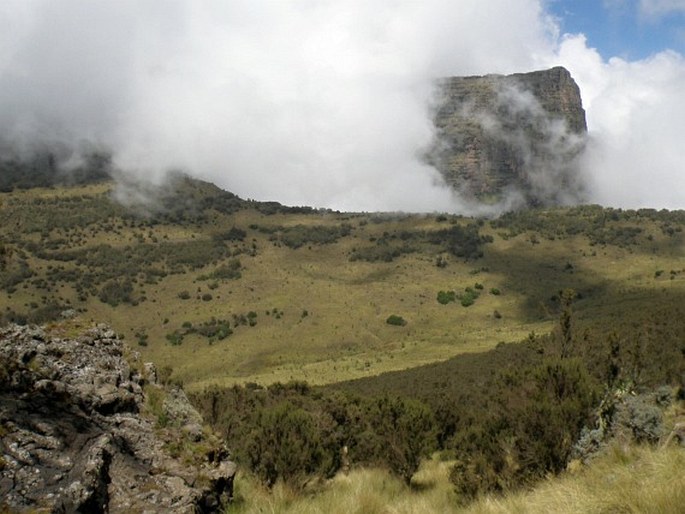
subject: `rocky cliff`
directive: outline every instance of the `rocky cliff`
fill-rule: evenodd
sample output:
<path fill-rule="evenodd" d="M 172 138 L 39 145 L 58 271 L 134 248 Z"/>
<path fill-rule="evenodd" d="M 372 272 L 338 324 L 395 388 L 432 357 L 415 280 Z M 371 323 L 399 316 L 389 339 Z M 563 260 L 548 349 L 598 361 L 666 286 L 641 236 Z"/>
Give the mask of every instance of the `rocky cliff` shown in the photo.
<path fill-rule="evenodd" d="M 560 66 L 548 70 L 504 76 L 498 75 L 447 78 L 440 81 L 435 106 L 436 139 L 428 157 L 429 162 L 439 169 L 446 181 L 464 197 L 482 202 L 512 204 L 550 204 L 569 203 L 583 199 L 583 186 L 578 171 L 578 158 L 583 148 L 587 128 L 579 88 L 567 70 Z"/>
<path fill-rule="evenodd" d="M 217 438 L 203 430 L 201 417 L 191 406 L 182 390 L 157 384 L 154 366 L 140 364 L 136 353 L 129 350 L 111 329 L 102 325 L 79 332 L 77 323 L 71 322 L 47 329 L 12 326 L 0 329 L 0 512 L 121 512 L 178 513 L 215 512 L 230 498 L 235 467 Z"/>

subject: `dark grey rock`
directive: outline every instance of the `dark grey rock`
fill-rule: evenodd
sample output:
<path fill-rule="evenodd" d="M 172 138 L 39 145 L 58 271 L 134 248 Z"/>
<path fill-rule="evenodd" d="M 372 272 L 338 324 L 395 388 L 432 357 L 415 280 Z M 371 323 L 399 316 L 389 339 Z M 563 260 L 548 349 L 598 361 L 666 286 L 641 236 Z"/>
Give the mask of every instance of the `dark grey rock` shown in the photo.
<path fill-rule="evenodd" d="M 174 458 L 166 449 L 170 444 L 185 441 L 200 448 L 218 445 L 218 440 L 206 440 L 201 418 L 180 388 L 168 391 L 157 385 L 149 385 L 166 397 L 163 403 L 166 427 L 160 428 L 146 411 L 143 377 L 154 375 L 154 368 L 140 363 L 136 352 L 131 352 L 108 326 L 99 325 L 74 339 L 55 338 L 41 328 L 10 326 L 0 330 L 0 500 L 0 509 L 18 510 L 45 509 L 50 512 L 114 512 L 187 513 L 220 511 L 231 496 L 235 465 L 228 460 L 228 452 L 223 450 L 193 456 L 194 460 Z"/>

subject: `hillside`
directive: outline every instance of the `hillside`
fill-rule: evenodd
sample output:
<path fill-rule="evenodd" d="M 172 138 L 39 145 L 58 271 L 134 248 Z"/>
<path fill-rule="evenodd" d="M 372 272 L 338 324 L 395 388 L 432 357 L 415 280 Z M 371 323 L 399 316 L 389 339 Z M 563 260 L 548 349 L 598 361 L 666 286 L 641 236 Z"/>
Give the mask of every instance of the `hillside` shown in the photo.
<path fill-rule="evenodd" d="M 77 324 L 109 323 L 147 361 L 155 362 L 166 382 L 183 383 L 204 419 L 224 437 L 244 475 L 238 487 L 254 487 L 244 506 L 260 505 L 259 487 L 273 489 L 266 502 L 276 501 L 281 482 L 297 501 L 315 478 L 327 480 L 350 467 L 355 474 L 378 467 L 405 481 L 407 494 L 420 485 L 421 467 L 433 451 L 441 455 L 439 491 L 449 490 L 454 508 L 488 494 L 515 490 L 564 471 L 572 458 L 589 460 L 615 440 L 654 445 L 667 431 L 663 410 L 684 396 L 685 349 L 682 343 L 685 286 L 683 212 L 608 209 L 597 206 L 539 208 L 507 214 L 492 220 L 444 215 L 344 213 L 245 200 L 207 183 L 176 175 L 162 186 L 100 180 L 79 185 L 13 190 L 0 195 L 0 305 L 3 323 L 47 323 L 48 331 L 64 326 L 60 318 L 76 316 Z"/>
<path fill-rule="evenodd" d="M 160 191 L 148 186 L 146 203 L 126 207 L 113 199 L 129 190 L 108 182 L 83 186 L 15 191 L 0 196 L 0 238 L 3 247 L 0 304 L 5 321 L 46 321 L 68 308 L 79 310 L 86 319 L 109 322 L 143 353 L 143 357 L 174 369 L 174 376 L 194 390 L 209 383 L 274 382 L 302 378 L 318 385 L 417 366 L 523 339 L 532 332 L 547 333 L 552 327 L 559 308 L 559 291 L 571 287 L 580 294 L 574 310 L 580 319 L 620 319 L 630 308 L 669 302 L 684 292 L 682 212 L 614 210 L 593 206 L 525 211 L 489 221 L 442 215 L 340 213 L 246 201 L 206 183 L 180 177 Z M 407 324 L 391 325 L 386 322 L 391 315 L 401 317 Z"/>

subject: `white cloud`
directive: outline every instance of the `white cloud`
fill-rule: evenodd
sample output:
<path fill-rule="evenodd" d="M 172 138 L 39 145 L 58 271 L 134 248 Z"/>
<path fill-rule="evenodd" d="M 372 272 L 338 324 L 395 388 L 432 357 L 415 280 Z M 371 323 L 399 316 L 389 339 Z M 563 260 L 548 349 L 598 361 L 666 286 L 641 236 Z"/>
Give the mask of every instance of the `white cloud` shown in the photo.
<path fill-rule="evenodd" d="M 116 2 L 83 2 L 75 0 L 8 0 L 0 4 L 0 137 L 18 142 L 59 141 L 78 146 L 83 140 L 112 147 L 120 164 L 150 177 L 168 168 L 182 168 L 245 197 L 344 209 L 471 210 L 442 186 L 436 172 L 415 158 L 433 134 L 426 107 L 434 77 L 524 71 L 559 64 L 567 65 L 581 85 L 594 140 L 591 175 L 596 185 L 596 200 L 617 205 L 650 202 L 655 206 L 685 206 L 669 183 L 680 185 L 678 135 L 684 133 L 683 108 L 678 93 L 685 86 L 681 56 L 669 52 L 641 62 L 605 61 L 579 36 L 558 37 L 558 26 L 544 10 L 544 0 L 392 0 L 382 3 L 354 0 L 262 1 L 120 0 Z"/>
<path fill-rule="evenodd" d="M 604 62 L 595 50 L 588 48 L 584 36 L 567 36 L 561 43 L 558 54 L 560 59 L 572 72 L 580 86 L 587 113 L 590 142 L 585 158 L 585 172 L 591 185 L 591 201 L 606 205 L 625 207 L 685 208 L 685 150 L 682 145 L 681 136 L 685 131 L 685 99 L 682 95 L 685 85 L 685 61 L 681 55 L 668 50 L 643 60 L 630 62 L 616 57 Z"/>
<path fill-rule="evenodd" d="M 639 0 L 639 12 L 643 15 L 650 17 L 659 17 L 678 12 L 685 13 L 685 0 Z"/>

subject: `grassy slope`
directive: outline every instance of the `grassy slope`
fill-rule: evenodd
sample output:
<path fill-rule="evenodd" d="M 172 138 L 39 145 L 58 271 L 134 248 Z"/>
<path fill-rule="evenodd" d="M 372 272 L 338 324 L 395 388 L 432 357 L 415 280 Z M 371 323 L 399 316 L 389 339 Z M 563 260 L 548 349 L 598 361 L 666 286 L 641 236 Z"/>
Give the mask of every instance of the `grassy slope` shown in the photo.
<path fill-rule="evenodd" d="M 247 476 L 238 476 L 237 502 L 228 512 L 247 514 L 261 512 L 311 514 L 359 514 L 371 512 L 382 514 L 454 513 L 473 514 L 555 513 L 560 514 L 624 512 L 630 513 L 676 514 L 681 512 L 685 501 L 685 477 L 682 472 L 685 461 L 685 449 L 673 447 L 663 451 L 640 447 L 622 449 L 615 447 L 584 469 L 542 482 L 530 490 L 499 496 L 487 496 L 468 506 L 461 507 L 447 479 L 450 463 L 433 460 L 425 463 L 415 477 L 411 490 L 381 469 L 355 469 L 348 475 L 339 475 L 319 489 L 316 495 L 296 495 L 279 485 L 270 493 L 258 486 Z"/>
<path fill-rule="evenodd" d="M 121 209 L 102 200 L 112 210 L 106 219 L 89 223 L 80 203 L 70 208 L 66 199 L 106 194 L 109 184 L 72 188 L 40 189 L 0 194 L 0 241 L 12 250 L 7 266 L 16 267 L 21 239 L 64 249 L 85 248 L 104 243 L 118 249 L 144 243 L 206 241 L 215 232 L 237 226 L 247 231 L 245 246 L 256 245 L 256 256 L 238 255 L 244 267 L 241 279 L 221 282 L 212 290 L 197 276 L 214 270 L 219 262 L 181 274 L 170 274 L 154 284 L 136 283 L 137 294 L 143 291 L 148 300 L 135 306 L 123 304 L 113 308 L 92 295 L 82 303 L 70 283 L 58 283 L 48 288 L 34 282 L 53 268 L 77 269 L 74 264 L 40 259 L 27 251 L 27 262 L 38 275 L 21 283 L 13 293 L 0 292 L 0 310 L 29 311 L 54 299 L 86 310 L 83 318 L 110 322 L 135 345 L 135 332 L 147 332 L 150 344 L 138 347 L 144 357 L 174 368 L 175 375 L 195 390 L 207 384 L 302 379 L 321 384 L 372 376 L 382 372 L 405 369 L 495 347 L 500 341 L 519 341 L 531 332 L 544 333 L 553 328 L 556 311 L 550 297 L 567 286 L 583 293 L 575 308 L 580 323 L 624 324 L 635 321 L 644 309 L 681 303 L 685 292 L 682 236 L 666 237 L 657 222 L 646 218 L 635 222 L 644 230 L 633 245 L 592 244 L 584 234 L 550 238 L 531 230 L 507 237 L 507 230 L 485 223 L 481 231 L 494 237 L 483 258 L 467 262 L 450 256 L 447 268 L 435 266 L 439 250 L 427 246 L 387 263 L 349 262 L 350 252 L 390 233 L 448 228 L 451 220 L 439 221 L 433 216 L 396 216 L 374 221 L 373 216 L 330 213 L 265 215 L 252 205 L 230 215 L 210 210 L 204 222 L 160 223 L 151 227 L 123 221 Z M 683 503 L 682 450 L 659 452 L 634 448 L 627 453 L 616 450 L 579 474 L 543 483 L 531 491 L 500 498 L 484 498 L 464 512 L 678 512 Z M 446 477 L 449 463 L 432 461 L 415 478 L 416 488 L 409 490 L 380 470 L 356 470 L 324 487 L 320 494 L 302 499 L 278 488 L 274 494 L 265 493 L 247 477 L 238 481 L 239 494 L 252 498 L 249 503 L 238 502 L 234 510 L 244 512 L 461 512 Z M 188 321 L 197 324 L 210 318 L 251 311 L 258 313 L 256 327 L 240 326 L 228 339 L 209 345 L 206 339 L 191 335 L 179 346 L 170 346 L 164 336 Z M 249 226 L 271 227 L 305 225 L 337 226 L 348 222 L 353 228 L 350 235 L 331 245 L 306 245 L 294 250 L 270 241 L 270 235 Z M 435 300 L 438 290 L 461 290 L 478 282 L 485 286 L 474 306 L 441 305 Z M 462 361 L 463 372 L 482 378 L 486 371 L 476 356 Z M 75 225 L 68 229 L 50 226 L 50 212 L 55 217 L 75 216 Z M 384 323 L 389 314 L 402 315 L 409 323 L 402 328 Z M 513 344 L 498 349 L 509 360 Z M 192 293 L 188 301 L 177 298 L 182 289 Z M 38 200 L 61 200 L 39 209 Z M 443 367 L 416 369 L 417 376 Z M 211 292 L 213 300 L 202 301 L 200 294 Z M 404 385 L 412 375 L 395 375 Z M 386 376 L 379 384 L 384 387 L 395 379 Z M 201 187 L 194 194 L 200 198 L 208 192 Z M 501 296 L 487 293 L 493 287 L 502 291 Z M 368 389 L 374 381 L 360 383 Z M 549 211 L 563 216 L 566 210 Z"/>
<path fill-rule="evenodd" d="M 639 305 L 664 293 L 685 292 L 685 274 L 681 274 L 683 249 L 681 237 L 665 238 L 653 221 L 641 221 L 644 231 L 637 246 L 591 245 L 583 234 L 550 240 L 528 231 L 509 238 L 486 222 L 480 232 L 494 236 L 481 259 L 466 262 L 452 256 L 444 269 L 435 265 L 439 249 L 427 246 L 389 262 L 349 262 L 352 249 L 376 244 L 371 240 L 406 231 L 449 229 L 451 220 L 439 221 L 433 216 L 396 216 L 384 218 L 333 213 L 266 215 L 251 207 L 228 215 L 210 210 L 202 223 L 160 223 L 151 228 L 121 222 L 116 209 L 110 219 L 118 230 L 103 229 L 101 220 L 82 230 L 52 228 L 34 217 L 36 199 L 102 194 L 110 184 L 73 188 L 39 189 L 1 194 L 0 214 L 4 217 L 3 239 L 9 243 L 20 234 L 23 239 L 45 242 L 64 239 L 61 249 L 87 247 L 101 242 L 117 247 L 157 241 L 176 242 L 208 240 L 213 233 L 235 226 L 247 230 L 245 245 L 255 244 L 256 256 L 239 255 L 243 268 L 241 280 L 220 281 L 213 291 L 197 277 L 214 269 L 216 263 L 182 274 L 170 274 L 156 284 L 137 284 L 148 300 L 135 306 L 123 304 L 113 308 L 92 296 L 82 304 L 69 284 L 59 283 L 48 292 L 25 281 L 12 295 L 0 291 L 0 309 L 30 310 L 31 301 L 41 306 L 44 298 L 54 297 L 86 309 L 85 317 L 109 322 L 135 344 L 135 332 L 147 332 L 149 345 L 139 347 L 145 358 L 174 368 L 176 376 L 195 389 L 211 383 L 226 384 L 251 381 L 266 383 L 296 379 L 318 384 L 347 380 L 443 360 L 458 354 L 492 348 L 501 341 L 518 341 L 533 331 L 541 334 L 552 329 L 555 312 L 549 298 L 562 288 L 573 287 L 584 295 L 575 307 L 581 317 L 598 318 L 621 312 L 625 304 Z M 210 345 L 204 337 L 188 336 L 181 346 L 170 346 L 164 337 L 187 321 L 196 325 L 213 317 L 222 318 L 251 311 L 258 313 L 256 327 L 239 327 L 231 337 Z M 305 245 L 295 250 L 269 240 L 270 235 L 249 226 L 270 227 L 305 225 L 340 226 L 343 222 L 352 225 L 351 234 L 330 245 Z M 485 288 L 476 303 L 467 309 L 456 303 L 441 305 L 435 300 L 438 290 L 462 290 L 479 282 Z M 52 266 L 73 266 L 29 257 L 30 266 L 41 276 Z M 402 315 L 408 322 L 403 328 L 384 323 L 390 314 Z M 177 298 L 181 290 L 188 290 L 192 297 L 186 301 Z M 200 295 L 209 292 L 214 299 L 203 302 Z M 193 194 L 199 197 L 207 193 L 201 186 Z M 497 296 L 487 293 L 495 287 L 503 293 Z M 655 279 L 656 270 L 667 271 Z M 679 271 L 670 281 L 671 269 Z M 462 226 L 471 220 L 459 219 Z M 494 310 L 503 316 L 496 320 Z"/>

